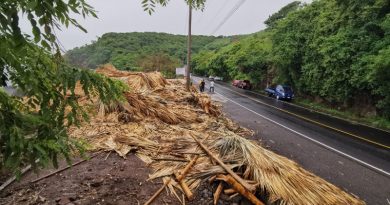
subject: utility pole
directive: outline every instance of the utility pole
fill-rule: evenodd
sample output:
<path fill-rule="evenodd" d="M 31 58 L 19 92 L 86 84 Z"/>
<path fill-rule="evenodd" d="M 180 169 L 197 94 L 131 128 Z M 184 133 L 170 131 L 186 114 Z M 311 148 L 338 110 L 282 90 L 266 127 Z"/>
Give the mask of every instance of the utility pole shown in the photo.
<path fill-rule="evenodd" d="M 187 60 L 186 77 L 186 87 L 187 91 L 190 91 L 190 87 L 191 81 L 190 74 L 191 66 L 190 68 L 191 60 L 191 48 L 192 40 L 191 36 L 192 18 L 192 1 L 189 1 L 189 18 L 188 37 L 187 54 Z"/>

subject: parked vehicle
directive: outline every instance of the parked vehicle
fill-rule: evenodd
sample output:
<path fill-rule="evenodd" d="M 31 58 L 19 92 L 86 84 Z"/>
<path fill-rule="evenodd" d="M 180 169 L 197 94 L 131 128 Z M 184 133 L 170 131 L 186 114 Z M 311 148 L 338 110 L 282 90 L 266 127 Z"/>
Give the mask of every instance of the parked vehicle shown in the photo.
<path fill-rule="evenodd" d="M 246 89 L 251 90 L 252 88 L 252 86 L 249 80 L 243 80 L 240 86 L 239 87 L 243 89 Z"/>
<path fill-rule="evenodd" d="M 208 81 L 213 81 L 215 77 L 210 75 L 208 79 L 210 80 Z"/>
<path fill-rule="evenodd" d="M 274 97 L 279 100 L 280 99 L 291 100 L 294 98 L 294 94 L 292 89 L 290 86 L 284 85 L 277 85 L 275 88 L 271 87 L 265 89 L 265 91 L 268 95 L 270 97 Z"/>
<path fill-rule="evenodd" d="M 215 76 L 214 79 L 216 81 L 223 81 L 223 77 Z"/>
<path fill-rule="evenodd" d="M 233 80 L 232 82 L 232 86 L 238 87 L 240 87 L 238 86 L 242 84 L 242 80 Z"/>
<path fill-rule="evenodd" d="M 233 80 L 232 85 L 236 87 L 244 89 L 248 89 L 248 90 L 252 89 L 252 86 L 249 80 Z"/>

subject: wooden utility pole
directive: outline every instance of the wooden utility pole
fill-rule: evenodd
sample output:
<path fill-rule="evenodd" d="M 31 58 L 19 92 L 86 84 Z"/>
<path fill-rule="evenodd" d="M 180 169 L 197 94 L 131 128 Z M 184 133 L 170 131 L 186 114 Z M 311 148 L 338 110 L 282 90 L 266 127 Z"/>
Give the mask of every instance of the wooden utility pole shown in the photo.
<path fill-rule="evenodd" d="M 189 1 L 189 16 L 188 37 L 187 54 L 187 60 L 186 77 L 186 87 L 187 91 L 190 91 L 191 77 L 190 79 L 191 68 L 190 63 L 191 65 L 191 48 L 192 40 L 191 36 L 192 18 L 192 1 Z"/>

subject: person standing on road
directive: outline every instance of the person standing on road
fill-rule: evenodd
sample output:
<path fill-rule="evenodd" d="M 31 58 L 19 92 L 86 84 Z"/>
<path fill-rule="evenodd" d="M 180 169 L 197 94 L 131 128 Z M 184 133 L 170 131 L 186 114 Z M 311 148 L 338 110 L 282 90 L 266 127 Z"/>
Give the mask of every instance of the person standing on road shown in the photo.
<path fill-rule="evenodd" d="M 214 93 L 214 81 L 211 81 L 210 84 L 210 92 Z"/>
<path fill-rule="evenodd" d="M 203 78 L 202 81 L 201 81 L 199 86 L 200 88 L 200 92 L 204 92 L 205 86 L 205 82 Z"/>

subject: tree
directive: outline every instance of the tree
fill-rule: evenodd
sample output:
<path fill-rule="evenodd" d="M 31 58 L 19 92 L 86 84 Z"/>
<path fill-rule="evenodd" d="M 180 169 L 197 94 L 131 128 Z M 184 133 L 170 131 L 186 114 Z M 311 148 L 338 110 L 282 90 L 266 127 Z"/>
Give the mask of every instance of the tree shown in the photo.
<path fill-rule="evenodd" d="M 24 93 L 25 98 L 9 95 L 0 87 L 0 168 L 10 169 L 17 174 L 24 163 L 32 164 L 35 168 L 47 165 L 51 160 L 56 167 L 58 156 L 63 155 L 69 162 L 71 151 L 75 149 L 81 151 L 83 146 L 78 142 L 68 138 L 67 127 L 73 125 L 78 125 L 82 119 L 87 119 L 87 115 L 84 109 L 78 103 L 75 91 L 76 83 L 79 81 L 86 96 L 97 96 L 105 103 L 122 99 L 122 93 L 126 88 L 123 84 L 97 74 L 88 70 L 81 70 L 64 63 L 59 50 L 54 30 L 62 26 L 73 25 L 85 31 L 75 20 L 70 17 L 71 13 L 86 16 L 96 16 L 94 10 L 83 0 L 56 1 L 48 0 L 3 0 L 0 4 L 0 73 L 2 85 L 9 81 Z M 32 27 L 32 37 L 22 32 L 19 26 L 20 15 L 26 15 Z"/>
<path fill-rule="evenodd" d="M 282 8 L 277 12 L 273 14 L 264 22 L 267 26 L 271 28 L 275 26 L 276 23 L 280 20 L 284 18 L 291 12 L 296 10 L 300 7 L 301 3 L 300 1 L 295 1 L 288 4 Z"/>

